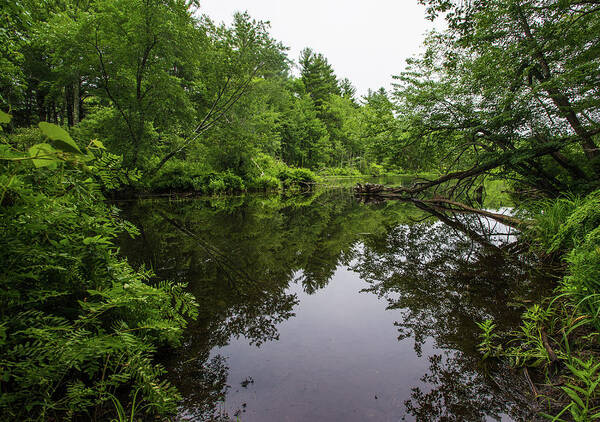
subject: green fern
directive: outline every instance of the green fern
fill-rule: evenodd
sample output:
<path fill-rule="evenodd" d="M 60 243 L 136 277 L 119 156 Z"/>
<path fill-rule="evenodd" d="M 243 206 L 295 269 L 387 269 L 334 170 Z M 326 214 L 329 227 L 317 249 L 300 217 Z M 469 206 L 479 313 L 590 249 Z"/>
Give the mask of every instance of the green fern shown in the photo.
<path fill-rule="evenodd" d="M 135 237 L 137 229 L 119 216 L 118 208 L 106 206 L 102 193 L 103 189 L 135 181 L 135 174 L 124 174 L 120 167 L 120 158 L 106 153 L 92 142 L 88 154 L 94 153 L 98 157 L 82 166 L 76 157 L 57 163 L 57 169 L 30 165 L 28 161 L 0 160 L 0 190 L 4 198 L 0 203 L 0 259 L 3 264 L 0 275 L 0 414 L 11 420 L 42 420 L 83 417 L 98 408 L 101 414 L 114 411 L 114 399 L 118 398 L 123 408 L 153 414 L 166 414 L 174 412 L 180 397 L 175 388 L 164 380 L 165 369 L 154 362 L 153 357 L 159 346 L 178 344 L 187 320 L 196 316 L 196 303 L 183 284 L 164 281 L 150 284 L 152 272 L 133 269 L 118 253 L 114 240 L 123 232 Z"/>

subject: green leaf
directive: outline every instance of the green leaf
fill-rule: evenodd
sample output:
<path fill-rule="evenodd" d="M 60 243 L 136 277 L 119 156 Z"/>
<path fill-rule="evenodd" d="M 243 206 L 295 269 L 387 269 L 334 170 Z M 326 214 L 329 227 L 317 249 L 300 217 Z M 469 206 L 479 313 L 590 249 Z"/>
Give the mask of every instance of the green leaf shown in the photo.
<path fill-rule="evenodd" d="M 587 393 L 587 391 L 582 388 L 578 386 L 569 384 L 569 388 L 584 395 L 588 394 Z"/>
<path fill-rule="evenodd" d="M 556 416 L 556 417 L 546 413 L 542 412 L 540 412 L 539 415 L 554 422 L 568 422 L 564 420 L 559 418 L 560 415 Z M 562 412 L 561 413 L 562 415 Z"/>
<path fill-rule="evenodd" d="M 40 130 L 49 138 L 54 141 L 58 143 L 58 148 L 62 151 L 81 154 L 81 151 L 75 142 L 68 133 L 63 129 L 57 125 L 45 122 L 40 122 L 39 125 Z"/>
<path fill-rule="evenodd" d="M 83 243 L 85 245 L 89 245 L 96 242 L 97 241 L 97 237 L 86 237 L 88 238 L 84 238 Z"/>
<path fill-rule="evenodd" d="M 87 237 L 83 239 L 83 243 L 84 245 L 97 244 L 103 244 L 110 245 L 110 240 L 100 235 L 96 235 L 98 236 L 91 237 Z"/>
<path fill-rule="evenodd" d="M 7 124 L 11 122 L 12 116 L 0 110 L 0 124 Z"/>
<path fill-rule="evenodd" d="M 95 139 L 90 142 L 97 148 L 100 149 L 106 149 L 102 142 L 98 140 Z"/>
<path fill-rule="evenodd" d="M 59 160 L 56 157 L 56 150 L 50 145 L 45 143 L 41 143 L 31 146 L 28 151 L 33 163 L 36 168 L 47 167 L 52 168 L 52 169 L 56 168 Z"/>
<path fill-rule="evenodd" d="M 586 408 L 581 398 L 577 395 L 575 391 L 568 387 L 562 387 L 562 390 L 566 393 L 567 393 L 570 398 L 582 408 Z"/>

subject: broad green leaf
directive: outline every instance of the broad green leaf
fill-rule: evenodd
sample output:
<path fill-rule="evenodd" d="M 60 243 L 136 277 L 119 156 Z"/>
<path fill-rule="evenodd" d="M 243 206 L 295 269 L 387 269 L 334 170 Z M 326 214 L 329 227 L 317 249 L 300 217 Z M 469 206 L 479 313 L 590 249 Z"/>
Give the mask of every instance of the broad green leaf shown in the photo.
<path fill-rule="evenodd" d="M 11 122 L 12 116 L 0 110 L 0 124 L 7 124 Z"/>
<path fill-rule="evenodd" d="M 35 167 L 39 168 L 43 167 L 56 168 L 59 160 L 56 157 L 56 150 L 50 145 L 45 143 L 41 143 L 30 147 L 28 151 L 33 163 Z"/>
<path fill-rule="evenodd" d="M 11 159 L 15 154 L 8 145 L 0 143 L 0 159 Z"/>
<path fill-rule="evenodd" d="M 77 157 L 77 161 L 83 163 L 89 162 L 95 160 L 96 158 L 89 150 L 84 154 L 82 154 Z"/>
<path fill-rule="evenodd" d="M 81 151 L 75 142 L 68 133 L 63 129 L 57 125 L 45 122 L 40 122 L 39 125 L 40 130 L 49 138 L 54 141 L 58 143 L 57 147 L 62 151 L 68 152 L 77 153 L 81 154 Z"/>

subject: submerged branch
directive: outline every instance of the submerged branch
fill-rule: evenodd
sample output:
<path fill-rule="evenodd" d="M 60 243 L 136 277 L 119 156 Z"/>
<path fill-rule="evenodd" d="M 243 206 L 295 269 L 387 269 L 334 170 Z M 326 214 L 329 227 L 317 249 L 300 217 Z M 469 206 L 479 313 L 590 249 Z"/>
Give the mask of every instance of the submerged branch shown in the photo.
<path fill-rule="evenodd" d="M 434 206 L 439 209 L 452 212 L 469 213 L 475 214 L 490 218 L 503 224 L 515 228 L 520 229 L 531 224 L 529 221 L 524 220 L 508 215 L 496 213 L 481 209 L 474 208 L 468 205 L 452 200 L 444 198 L 421 199 L 410 196 L 403 195 L 398 193 L 398 188 L 388 188 L 382 185 L 376 185 L 368 184 L 364 185 L 358 184 L 355 188 L 355 192 L 360 195 L 371 196 L 381 200 L 399 200 L 408 201 L 417 204 Z"/>
<path fill-rule="evenodd" d="M 491 212 L 486 210 L 474 208 L 456 201 L 442 198 L 434 198 L 436 199 L 425 200 L 421 200 L 421 202 L 433 204 L 444 204 L 452 207 L 446 207 L 449 211 L 454 211 L 478 214 L 495 220 L 501 223 L 514 228 L 523 228 L 523 226 L 529 225 L 530 222 L 511 216 Z"/>

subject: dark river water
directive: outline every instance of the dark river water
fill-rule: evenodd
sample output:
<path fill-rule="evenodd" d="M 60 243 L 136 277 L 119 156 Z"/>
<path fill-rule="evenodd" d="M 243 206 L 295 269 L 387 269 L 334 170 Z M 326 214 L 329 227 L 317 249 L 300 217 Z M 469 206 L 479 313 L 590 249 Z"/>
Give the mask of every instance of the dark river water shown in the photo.
<path fill-rule="evenodd" d="M 162 357 L 172 383 L 178 387 L 183 397 L 179 419 L 193 421 L 279 422 L 284 421 L 452 421 L 529 420 L 529 390 L 522 373 L 491 361 L 482 361 L 477 349 L 480 331 L 475 323 L 491 317 L 501 331 L 517 328 L 520 314 L 549 284 L 526 260 L 512 253 L 517 240 L 509 228 L 474 216 L 449 215 L 399 202 L 364 204 L 355 199 L 349 189 L 332 189 L 313 194 L 291 197 L 251 195 L 235 197 L 181 201 L 148 200 L 120 205 L 126 217 L 140 228 L 141 235 L 134 240 L 123 239 L 121 248 L 132 264 L 153 268 L 159 278 L 186 282 L 200 305 L 199 319 L 190 325 L 181 347 Z"/>

